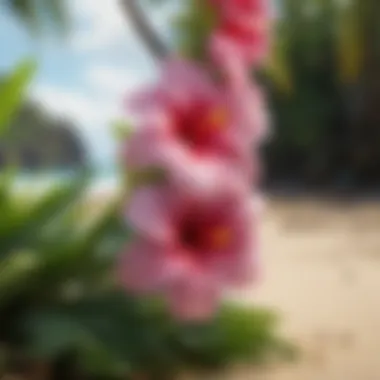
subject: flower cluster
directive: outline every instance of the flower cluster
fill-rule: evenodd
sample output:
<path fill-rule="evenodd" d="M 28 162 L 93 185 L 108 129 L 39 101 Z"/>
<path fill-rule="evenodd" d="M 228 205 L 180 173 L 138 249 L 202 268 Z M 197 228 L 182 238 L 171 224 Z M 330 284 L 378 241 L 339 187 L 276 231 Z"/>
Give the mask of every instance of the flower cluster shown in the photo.
<path fill-rule="evenodd" d="M 159 169 L 162 176 L 157 180 L 140 184 L 133 189 L 126 210 L 126 217 L 135 234 L 135 239 L 127 246 L 118 266 L 120 280 L 127 289 L 138 294 L 154 294 L 163 295 L 173 315 L 182 319 L 204 319 L 213 314 L 225 288 L 245 285 L 258 276 L 259 228 L 260 206 L 252 186 L 256 189 L 260 179 L 259 145 L 265 135 L 268 123 L 265 106 L 260 88 L 248 80 L 248 67 L 263 56 L 267 44 L 265 0 L 210 0 L 220 16 L 220 25 L 211 39 L 210 52 L 218 69 L 224 71 L 223 81 L 216 81 L 205 68 L 195 63 L 177 58 L 171 58 L 162 63 L 158 83 L 134 97 L 130 105 L 138 117 L 138 127 L 126 143 L 122 156 L 130 172 L 141 173 Z"/>
<path fill-rule="evenodd" d="M 270 24 L 271 19 L 270 4 L 270 0 L 211 0 L 218 14 L 219 24 L 212 37 L 211 48 L 216 61 L 220 64 L 230 61 L 232 57 L 239 63 L 247 67 L 253 64 L 256 65 L 261 63 L 267 55 L 270 44 Z"/>

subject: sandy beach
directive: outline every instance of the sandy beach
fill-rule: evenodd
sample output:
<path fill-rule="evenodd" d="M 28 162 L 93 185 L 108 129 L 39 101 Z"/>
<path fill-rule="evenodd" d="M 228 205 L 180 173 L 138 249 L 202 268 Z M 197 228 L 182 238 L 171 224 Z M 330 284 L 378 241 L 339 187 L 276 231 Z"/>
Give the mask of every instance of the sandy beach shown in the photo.
<path fill-rule="evenodd" d="M 260 373 L 250 368 L 234 371 L 230 374 L 215 376 L 211 379 L 301 380 L 380 380 L 380 205 L 372 202 L 340 203 L 309 199 L 285 200 L 270 199 L 268 204 L 264 226 L 264 278 L 258 287 L 245 290 L 236 296 L 244 303 L 263 305 L 277 309 L 282 318 L 282 332 L 302 348 L 301 357 L 294 363 L 283 365 Z"/>

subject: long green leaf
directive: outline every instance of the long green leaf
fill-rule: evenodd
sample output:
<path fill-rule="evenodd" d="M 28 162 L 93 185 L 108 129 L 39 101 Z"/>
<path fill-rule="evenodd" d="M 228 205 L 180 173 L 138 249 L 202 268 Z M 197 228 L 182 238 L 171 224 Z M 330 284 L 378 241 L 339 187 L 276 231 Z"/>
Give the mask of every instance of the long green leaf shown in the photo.
<path fill-rule="evenodd" d="M 0 84 L 0 134 L 4 132 L 9 125 L 10 120 L 21 104 L 24 98 L 25 91 L 33 76 L 36 70 L 36 65 L 34 61 L 26 60 L 17 66 L 16 68 L 10 76 L 5 78 L 5 80 L 1 86 Z"/>
<path fill-rule="evenodd" d="M 48 19 L 50 20 L 53 25 L 53 30 L 63 34 L 67 31 L 67 27 L 69 22 L 68 16 L 68 12 L 66 0 L 45 0 L 44 7 L 48 15 Z"/>
<path fill-rule="evenodd" d="M 53 26 L 53 32 L 62 32 L 66 31 L 66 27 L 68 24 L 67 0 L 7 0 L 8 7 L 19 19 L 25 23 L 29 30 L 35 34 L 40 34 L 40 32 L 45 31 L 46 26 Z"/>
<path fill-rule="evenodd" d="M 118 202 L 110 205 L 92 225 L 84 229 L 78 229 L 77 224 L 73 224 L 71 230 L 66 234 L 62 233 L 59 229 L 47 241 L 43 241 L 40 247 L 43 272 L 40 273 L 41 286 L 49 285 L 49 291 L 53 291 L 62 286 L 67 278 L 78 278 L 79 282 L 84 283 L 88 281 L 96 282 L 106 273 L 110 266 L 114 261 L 115 256 L 128 239 L 128 230 L 122 226 L 119 220 L 119 211 Z"/>
<path fill-rule="evenodd" d="M 30 30 L 34 32 L 37 30 L 39 22 L 37 15 L 37 0 L 7 0 L 7 4 L 9 9 L 21 20 L 28 26 Z"/>
<path fill-rule="evenodd" d="M 0 216 L 0 257 L 9 255 L 15 250 L 23 248 L 28 248 L 39 240 L 40 235 L 44 232 L 43 229 L 72 204 L 83 191 L 84 187 L 87 182 L 87 178 L 83 178 L 63 186 L 58 186 L 54 189 L 49 191 L 36 202 L 28 205 L 29 201 L 27 199 L 24 205 L 17 207 L 17 202 L 14 206 L 8 213 Z"/>
<path fill-rule="evenodd" d="M 14 254 L 0 261 L 0 309 L 16 296 L 25 291 L 33 280 L 34 275 L 38 272 L 39 266 L 39 262 L 34 252 L 24 251 L 13 252 Z"/>

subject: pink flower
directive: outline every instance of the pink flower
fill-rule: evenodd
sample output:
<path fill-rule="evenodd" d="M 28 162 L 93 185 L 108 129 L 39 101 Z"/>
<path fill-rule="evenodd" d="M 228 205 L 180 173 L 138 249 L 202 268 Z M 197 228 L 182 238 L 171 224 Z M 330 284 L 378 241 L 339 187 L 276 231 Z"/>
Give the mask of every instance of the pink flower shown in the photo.
<path fill-rule="evenodd" d="M 139 169 L 157 165 L 166 169 L 171 181 L 179 186 L 184 191 L 199 191 L 226 186 L 237 186 L 242 182 L 250 182 L 255 176 L 251 153 L 252 144 L 260 137 L 265 126 L 265 118 L 261 117 L 265 112 L 261 99 L 261 93 L 257 88 L 254 92 L 249 85 L 236 81 L 236 85 L 226 89 L 217 86 L 201 67 L 179 60 L 170 60 L 164 64 L 160 81 L 156 87 L 134 99 L 133 108 L 140 117 L 140 125 L 126 146 L 125 160 L 130 169 Z"/>
<path fill-rule="evenodd" d="M 218 64 L 224 67 L 226 63 L 231 64 L 231 60 L 235 60 L 235 63 L 239 62 L 245 66 L 253 64 L 260 64 L 266 57 L 269 51 L 270 39 L 270 25 L 271 21 L 269 0 L 211 0 L 217 10 L 220 20 L 219 25 L 213 35 L 211 42 L 211 51 Z"/>
<path fill-rule="evenodd" d="M 128 213 L 130 224 L 139 238 L 126 249 L 126 253 L 122 256 L 120 266 L 120 278 L 125 287 L 136 292 L 163 292 L 174 315 L 182 319 L 201 319 L 209 317 L 214 311 L 221 296 L 221 292 L 225 287 L 242 285 L 257 276 L 257 260 L 258 240 L 257 219 L 258 207 L 253 207 L 250 195 L 234 194 L 230 192 L 219 193 L 211 200 L 206 200 L 196 197 L 182 197 L 167 187 L 143 188 L 136 192 L 132 198 Z"/>

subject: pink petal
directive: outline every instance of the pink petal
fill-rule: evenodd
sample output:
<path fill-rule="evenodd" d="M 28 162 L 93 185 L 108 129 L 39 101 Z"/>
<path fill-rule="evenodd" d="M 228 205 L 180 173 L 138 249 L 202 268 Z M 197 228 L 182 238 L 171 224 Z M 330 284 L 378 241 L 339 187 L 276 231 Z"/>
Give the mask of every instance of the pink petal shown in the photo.
<path fill-rule="evenodd" d="M 133 194 L 128 207 L 126 215 L 131 226 L 137 233 L 159 242 L 166 243 L 171 243 L 175 237 L 173 214 L 175 207 L 175 193 L 171 192 L 169 188 L 160 186 L 148 187 L 138 188 Z"/>
<path fill-rule="evenodd" d="M 253 282 L 258 282 L 260 275 L 261 264 L 258 246 L 258 240 L 252 231 L 252 236 L 245 249 L 238 252 L 232 252 L 228 255 L 222 255 L 218 257 L 214 257 L 214 259 L 211 263 L 210 267 L 216 278 L 220 281 L 222 286 L 229 287 L 243 287 Z"/>
<path fill-rule="evenodd" d="M 240 202 L 234 209 L 230 211 L 230 221 L 234 236 L 233 241 L 226 251 L 220 252 L 216 252 L 210 256 L 209 269 L 222 283 L 228 286 L 243 286 L 252 281 L 257 281 L 259 276 L 260 268 L 260 234 L 258 221 L 261 213 L 261 202 L 255 197 L 254 201 L 250 198 L 246 198 L 245 202 Z"/>
<path fill-rule="evenodd" d="M 247 70 L 247 66 L 245 62 L 241 53 L 235 44 L 221 32 L 217 30 L 211 37 L 210 44 L 210 50 L 211 56 L 215 62 L 221 69 L 226 78 L 230 82 L 237 81 L 241 82 L 246 80 Z"/>
<path fill-rule="evenodd" d="M 234 181 L 238 181 L 235 185 L 239 183 L 240 180 L 250 184 L 259 182 L 261 169 L 260 166 L 259 155 L 256 157 L 253 155 L 254 151 L 249 143 L 249 137 L 242 138 L 242 136 L 238 136 L 237 133 L 226 133 L 218 142 L 221 156 L 225 156 L 225 167 L 227 168 L 224 172 L 228 174 L 230 169 L 235 177 Z M 231 187 L 233 184 L 228 184 L 229 180 L 225 179 L 226 184 Z"/>
<path fill-rule="evenodd" d="M 138 241 L 131 244 L 121 256 L 118 267 L 118 277 L 122 285 L 127 289 L 133 292 L 140 293 L 147 293 L 157 291 L 161 287 L 162 287 L 170 273 L 170 262 L 166 253 L 163 248 L 145 241 Z"/>
<path fill-rule="evenodd" d="M 260 272 L 260 268 L 259 257 L 253 252 L 244 252 L 244 254 L 237 255 L 236 257 L 228 256 L 215 260 L 213 268 L 219 281 L 221 281 L 222 285 L 226 287 L 233 287 L 233 288 L 246 286 L 254 281 L 258 280 Z"/>
<path fill-rule="evenodd" d="M 164 114 L 158 112 L 151 115 L 149 122 L 148 121 L 137 129 L 128 140 L 124 148 L 124 160 L 127 166 L 132 169 L 137 169 L 157 164 L 161 161 L 162 151 L 161 146 L 166 143 L 168 136 L 168 132 L 170 125 Z"/>
<path fill-rule="evenodd" d="M 220 191 L 228 189 L 232 191 L 236 191 L 246 186 L 247 178 L 243 177 L 250 172 L 249 168 L 252 164 L 248 156 L 241 160 L 240 158 L 243 151 L 239 145 L 230 149 L 232 149 L 224 159 L 222 150 L 219 156 L 199 156 L 195 154 L 180 141 L 173 137 L 167 134 L 164 128 L 158 131 L 153 128 L 138 130 L 129 142 L 125 156 L 126 165 L 131 169 L 136 169 L 150 167 L 156 167 L 161 168 L 166 172 L 169 182 L 176 188 L 178 193 L 184 196 L 191 196 L 196 194 L 201 197 L 212 197 Z M 226 145 L 231 146 L 233 140 L 227 141 L 228 135 L 226 135 Z"/>
<path fill-rule="evenodd" d="M 241 10 L 237 10 L 240 14 L 235 13 L 236 9 L 226 12 L 227 15 L 219 26 L 214 32 L 210 41 L 210 48 L 211 55 L 214 60 L 222 69 L 227 77 L 235 77 L 244 76 L 244 72 L 249 72 L 249 68 L 253 65 L 257 66 L 262 64 L 269 54 L 270 49 L 271 37 L 269 32 L 270 24 L 268 16 L 264 13 L 259 15 L 255 13 L 251 14 Z M 234 28 L 239 29 L 238 33 L 234 32 Z"/>
<path fill-rule="evenodd" d="M 183 196 L 193 196 L 197 194 L 201 197 L 206 197 L 216 191 L 220 190 L 224 186 L 235 187 L 241 183 L 236 178 L 236 173 L 232 169 L 227 167 L 228 164 L 217 158 L 209 157 L 199 157 L 195 155 L 180 141 L 172 137 L 163 138 L 161 137 L 156 138 L 155 133 L 141 133 L 138 137 L 130 142 L 131 150 L 125 159 L 130 168 L 158 167 L 163 169 L 166 174 L 169 183 Z"/>
<path fill-rule="evenodd" d="M 142 91 L 127 100 L 126 104 L 127 108 L 130 112 L 139 114 L 149 112 L 153 109 L 160 109 L 169 107 L 179 109 L 187 108 L 199 96 L 203 97 L 205 96 L 209 97 L 214 95 L 216 90 L 206 72 L 198 65 L 176 58 L 170 58 L 161 65 L 160 79 L 155 87 Z"/>
<path fill-rule="evenodd" d="M 226 160 L 216 158 L 214 159 L 210 157 L 204 158 L 200 158 L 189 155 L 182 160 L 172 160 L 170 164 L 170 171 L 172 180 L 175 185 L 182 194 L 188 196 L 196 196 L 201 199 L 212 199 L 216 197 L 221 193 L 244 193 L 247 186 L 246 180 L 237 169 Z"/>
<path fill-rule="evenodd" d="M 179 59 L 172 59 L 165 62 L 163 66 L 162 81 L 162 85 L 166 89 L 176 83 L 185 93 L 192 94 L 193 97 L 198 95 L 205 96 L 205 95 L 210 96 L 214 95 L 216 91 L 206 71 L 201 66 L 194 63 Z M 169 82 L 170 86 L 167 86 Z"/>
<path fill-rule="evenodd" d="M 241 77 L 241 81 L 235 78 L 227 84 L 228 91 L 226 96 L 227 100 L 230 105 L 236 126 L 236 131 L 240 132 L 240 139 L 253 143 L 257 146 L 267 137 L 270 123 L 269 120 L 269 113 L 267 109 L 264 97 L 263 92 L 259 86 L 248 79 L 244 80 Z"/>
<path fill-rule="evenodd" d="M 215 282 L 201 273 L 194 271 L 193 272 L 189 271 L 189 273 L 180 276 L 173 280 L 168 289 L 167 297 L 170 310 L 175 317 L 184 321 L 201 321 L 209 319 L 213 316 L 218 306 L 219 296 L 219 292 Z"/>
<path fill-rule="evenodd" d="M 128 113 L 132 113 L 133 115 L 137 114 L 138 115 L 143 112 L 150 110 L 152 106 L 156 103 L 157 99 L 161 99 L 161 91 L 157 88 L 153 88 L 153 89 L 149 87 L 136 93 L 132 96 L 127 98 L 125 103 L 126 109 Z"/>

